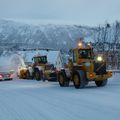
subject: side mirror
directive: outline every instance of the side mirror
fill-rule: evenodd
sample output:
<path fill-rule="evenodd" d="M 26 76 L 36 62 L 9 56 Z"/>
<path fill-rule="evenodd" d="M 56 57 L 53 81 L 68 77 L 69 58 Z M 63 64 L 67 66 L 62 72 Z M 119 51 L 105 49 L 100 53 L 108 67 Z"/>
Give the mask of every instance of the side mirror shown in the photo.
<path fill-rule="evenodd" d="M 33 57 L 32 60 L 33 62 Z"/>

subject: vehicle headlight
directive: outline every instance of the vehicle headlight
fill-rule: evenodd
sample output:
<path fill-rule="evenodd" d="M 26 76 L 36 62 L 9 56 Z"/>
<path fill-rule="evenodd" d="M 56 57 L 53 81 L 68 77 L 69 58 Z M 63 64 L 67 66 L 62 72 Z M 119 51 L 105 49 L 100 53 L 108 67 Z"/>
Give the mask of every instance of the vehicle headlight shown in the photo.
<path fill-rule="evenodd" d="M 97 61 L 102 62 L 100 61 L 104 61 L 103 60 L 102 56 L 98 56 L 97 59 Z"/>
<path fill-rule="evenodd" d="M 80 47 L 82 47 L 82 42 L 79 42 L 78 45 Z"/>
<path fill-rule="evenodd" d="M 28 69 L 24 67 L 21 69 L 26 70 Z"/>
<path fill-rule="evenodd" d="M 17 70 L 27 70 L 27 68 L 25 67 L 21 67 Z"/>

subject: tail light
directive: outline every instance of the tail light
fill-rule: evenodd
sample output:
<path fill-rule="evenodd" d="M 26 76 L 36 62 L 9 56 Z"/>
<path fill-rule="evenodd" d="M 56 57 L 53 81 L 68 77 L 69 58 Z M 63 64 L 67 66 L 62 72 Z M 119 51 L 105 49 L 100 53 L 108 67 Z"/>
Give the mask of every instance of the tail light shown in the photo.
<path fill-rule="evenodd" d="M 3 77 L 0 73 L 0 79 L 4 78 Z"/>

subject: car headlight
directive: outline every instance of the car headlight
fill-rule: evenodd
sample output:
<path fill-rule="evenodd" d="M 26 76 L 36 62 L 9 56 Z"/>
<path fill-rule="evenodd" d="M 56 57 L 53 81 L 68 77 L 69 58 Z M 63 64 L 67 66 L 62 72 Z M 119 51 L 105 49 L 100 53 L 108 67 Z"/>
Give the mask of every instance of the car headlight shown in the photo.
<path fill-rule="evenodd" d="M 100 61 L 104 61 L 103 60 L 102 56 L 98 56 L 97 59 L 97 61 L 102 62 Z"/>

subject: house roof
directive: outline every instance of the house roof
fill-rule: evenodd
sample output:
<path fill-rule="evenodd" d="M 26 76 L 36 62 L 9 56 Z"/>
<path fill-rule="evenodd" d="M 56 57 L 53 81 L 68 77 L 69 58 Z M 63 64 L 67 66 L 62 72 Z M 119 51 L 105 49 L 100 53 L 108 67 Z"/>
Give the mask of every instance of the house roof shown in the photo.
<path fill-rule="evenodd" d="M 47 55 L 47 51 L 41 50 L 37 50 L 39 51 L 19 51 L 19 54 L 23 57 L 25 62 L 32 62 L 32 58 L 36 55 Z"/>
<path fill-rule="evenodd" d="M 49 63 L 55 64 L 58 56 L 59 55 L 59 51 L 49 51 L 47 55 L 47 59 Z"/>
<path fill-rule="evenodd" d="M 49 63 L 54 64 L 55 64 L 56 61 L 59 54 L 59 51 L 49 51 L 43 50 L 40 50 L 36 51 L 20 51 L 19 54 L 24 58 L 25 62 L 32 62 L 32 58 L 36 55 L 47 55 L 47 59 Z"/>

